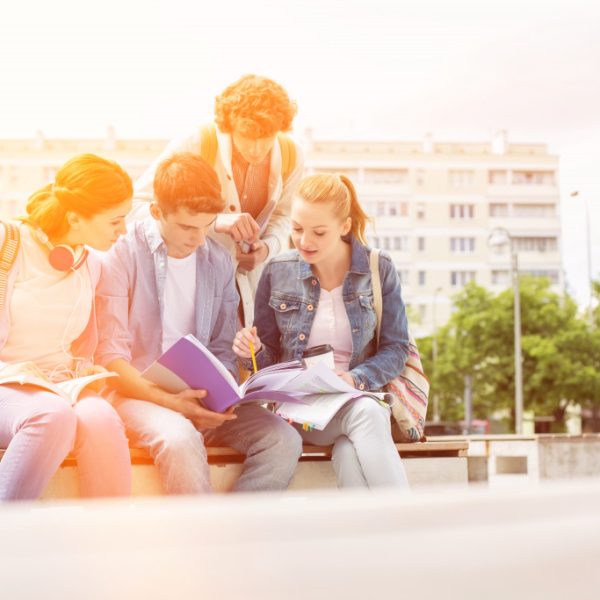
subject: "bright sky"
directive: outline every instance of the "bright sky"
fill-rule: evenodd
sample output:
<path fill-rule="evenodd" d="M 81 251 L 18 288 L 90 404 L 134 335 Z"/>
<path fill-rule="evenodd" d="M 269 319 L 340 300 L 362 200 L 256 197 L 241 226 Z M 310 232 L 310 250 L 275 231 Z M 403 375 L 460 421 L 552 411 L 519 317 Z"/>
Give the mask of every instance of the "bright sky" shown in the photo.
<path fill-rule="evenodd" d="M 299 103 L 298 130 L 310 125 L 318 136 L 421 138 L 429 130 L 437 140 L 489 139 L 494 130 L 507 128 L 511 142 L 548 142 L 551 151 L 561 155 L 565 266 L 569 287 L 583 301 L 588 297 L 583 202 L 589 200 L 592 211 L 593 270 L 598 276 L 600 268 L 600 2 L 589 0 L 303 0 L 233 0 L 212 3 L 189 0 L 105 0 L 93 4 L 76 0 L 13 0 L 9 8 L 4 0 L 0 22 L 0 136 L 32 136 L 38 128 L 48 136 L 102 136 L 110 123 L 120 136 L 173 136 L 211 117 L 214 97 L 226 85 L 248 71 L 265 74 L 281 82 Z M 577 199 L 568 198 L 574 188 L 581 192 Z"/>

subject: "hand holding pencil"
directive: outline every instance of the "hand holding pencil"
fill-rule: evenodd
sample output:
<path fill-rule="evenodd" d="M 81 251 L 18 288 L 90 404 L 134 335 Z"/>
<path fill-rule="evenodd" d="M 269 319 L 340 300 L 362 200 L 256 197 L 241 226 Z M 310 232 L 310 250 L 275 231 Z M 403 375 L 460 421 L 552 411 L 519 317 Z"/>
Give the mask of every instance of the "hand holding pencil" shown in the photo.
<path fill-rule="evenodd" d="M 256 365 L 255 354 L 262 348 L 262 344 L 259 337 L 258 338 L 256 327 L 244 328 L 238 331 L 234 339 L 232 349 L 238 357 L 247 359 L 251 358 L 253 361 L 253 366 L 255 373 L 257 369 Z"/>

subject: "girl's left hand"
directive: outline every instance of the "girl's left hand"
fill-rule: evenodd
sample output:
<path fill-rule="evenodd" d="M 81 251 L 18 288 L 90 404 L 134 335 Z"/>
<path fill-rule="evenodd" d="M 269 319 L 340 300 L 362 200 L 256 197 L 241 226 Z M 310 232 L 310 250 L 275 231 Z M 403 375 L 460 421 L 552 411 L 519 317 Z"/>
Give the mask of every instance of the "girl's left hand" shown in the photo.
<path fill-rule="evenodd" d="M 107 369 L 99 365 L 94 365 L 89 367 L 82 370 L 79 376 L 83 377 L 107 372 Z M 97 393 L 100 393 L 106 384 L 106 379 L 100 379 L 89 384 L 84 388 L 87 390 L 91 390 Z"/>
<path fill-rule="evenodd" d="M 352 387 L 356 387 L 355 383 L 352 377 L 349 372 L 340 370 L 335 370 L 334 372 L 342 379 Z"/>

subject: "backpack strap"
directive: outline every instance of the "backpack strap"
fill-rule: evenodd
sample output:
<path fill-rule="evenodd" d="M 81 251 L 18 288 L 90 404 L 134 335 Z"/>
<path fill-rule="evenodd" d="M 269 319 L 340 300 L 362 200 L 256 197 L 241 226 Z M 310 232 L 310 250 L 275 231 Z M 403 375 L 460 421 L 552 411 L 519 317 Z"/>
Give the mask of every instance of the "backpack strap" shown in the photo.
<path fill-rule="evenodd" d="M 200 156 L 209 164 L 214 167 L 216 160 L 218 145 L 216 127 L 217 126 L 213 123 L 202 126 L 200 132 Z"/>
<path fill-rule="evenodd" d="M 20 232 L 19 227 L 11 223 L 2 222 L 5 229 L 5 235 L 3 243 L 0 249 L 0 311 L 4 308 L 7 290 L 8 275 L 16 259 L 18 253 L 20 242 Z"/>
<path fill-rule="evenodd" d="M 377 318 L 377 342 L 379 345 L 382 315 L 382 295 L 381 280 L 379 268 L 379 250 L 373 247 L 370 251 L 369 259 L 371 275 L 373 294 L 374 307 Z"/>
<path fill-rule="evenodd" d="M 281 172 L 283 181 L 285 182 L 294 170 L 296 166 L 296 146 L 290 137 L 282 132 L 277 135 L 281 153 Z"/>

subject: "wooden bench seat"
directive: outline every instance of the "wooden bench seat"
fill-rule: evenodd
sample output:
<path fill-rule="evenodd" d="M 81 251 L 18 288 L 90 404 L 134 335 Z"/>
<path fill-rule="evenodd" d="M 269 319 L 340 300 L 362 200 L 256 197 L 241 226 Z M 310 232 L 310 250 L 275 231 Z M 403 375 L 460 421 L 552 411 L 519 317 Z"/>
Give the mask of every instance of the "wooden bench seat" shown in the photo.
<path fill-rule="evenodd" d="M 442 437 L 414 444 L 397 443 L 396 446 L 403 460 L 411 486 L 454 484 L 467 484 L 467 463 L 468 441 L 464 439 L 454 439 L 449 441 Z M 309 489 L 335 487 L 335 477 L 331 465 L 331 447 L 304 445 L 303 452 L 294 478 L 290 486 L 291 489 Z M 207 452 L 211 469 L 211 478 L 216 491 L 228 491 L 240 475 L 244 458 L 243 454 L 230 447 L 208 447 Z M 133 471 L 133 495 L 156 495 L 162 493 L 158 472 L 153 466 L 151 458 L 145 450 L 138 448 L 130 448 Z M 54 498 L 77 497 L 78 489 L 75 458 L 69 454 L 50 483 L 43 497 Z M 5 451 L 0 449 L 0 461 Z"/>

